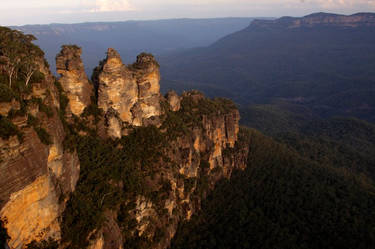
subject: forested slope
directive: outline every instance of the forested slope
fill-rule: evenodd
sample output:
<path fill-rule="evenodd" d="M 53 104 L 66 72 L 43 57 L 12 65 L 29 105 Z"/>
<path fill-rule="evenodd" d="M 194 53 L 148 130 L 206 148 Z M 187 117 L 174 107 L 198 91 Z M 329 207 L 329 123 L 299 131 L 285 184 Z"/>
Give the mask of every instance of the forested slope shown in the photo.
<path fill-rule="evenodd" d="M 344 169 L 336 169 L 329 165 L 323 165 L 301 156 L 283 144 L 278 143 L 254 130 L 247 130 L 248 137 L 251 142 L 248 165 L 245 171 L 239 171 L 234 174 L 231 180 L 224 180 L 216 185 L 215 192 L 211 193 L 203 204 L 203 209 L 193 217 L 191 221 L 180 227 L 177 234 L 172 243 L 171 248 L 260 248 L 264 249 L 285 248 L 312 248 L 371 248 L 375 243 L 375 212 L 373 208 L 375 201 L 375 189 L 371 180 L 365 177 L 359 177 Z"/>

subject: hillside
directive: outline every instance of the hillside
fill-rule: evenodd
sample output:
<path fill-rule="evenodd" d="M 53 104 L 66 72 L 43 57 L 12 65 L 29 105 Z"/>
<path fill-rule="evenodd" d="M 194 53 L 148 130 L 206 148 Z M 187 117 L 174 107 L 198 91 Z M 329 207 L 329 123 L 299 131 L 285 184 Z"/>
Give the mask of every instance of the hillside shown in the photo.
<path fill-rule="evenodd" d="M 375 201 L 373 183 L 363 178 L 355 177 L 347 170 L 335 170 L 334 168 L 321 165 L 300 156 L 283 145 L 278 143 L 254 130 L 247 131 L 252 148 L 250 151 L 247 169 L 235 172 L 230 180 L 224 180 L 217 184 L 215 189 L 202 204 L 202 211 L 193 216 L 191 220 L 180 227 L 174 239 L 170 248 L 176 249 L 207 248 L 220 248 L 285 249 L 356 248 L 368 249 L 374 247 L 374 230 L 375 214 L 373 207 Z"/>
<path fill-rule="evenodd" d="M 325 117 L 337 115 L 352 116 L 373 121 L 375 116 L 375 93 L 374 89 L 375 69 L 375 49 L 373 45 L 375 41 L 375 14 L 367 13 L 361 13 L 350 16 L 319 13 L 300 18 L 286 17 L 271 21 L 263 20 L 254 21 L 251 25 L 240 31 L 224 37 L 209 47 L 185 51 L 161 58 L 160 62 L 162 66 L 164 84 L 171 88 L 180 90 L 194 88 L 204 91 L 207 95 L 224 96 L 229 97 L 245 107 L 251 104 L 271 104 L 280 101 L 285 101 L 292 105 L 307 107 L 312 113 Z"/>
<path fill-rule="evenodd" d="M 239 113 L 234 104 L 228 99 L 207 99 L 201 92 L 193 91 L 178 95 L 173 91 L 164 96 L 160 92 L 160 75 L 158 63 L 151 54 L 141 53 L 132 65 L 124 65 L 118 52 L 111 48 L 107 50 L 107 56 L 96 68 L 92 83 L 88 80 L 81 57 L 82 49 L 74 45 L 64 45 L 56 58 L 57 71 L 60 76 L 57 80 L 51 73 L 40 49 L 32 43 L 33 37 L 7 28 L 1 28 L 0 45 L 1 64 L 0 69 L 0 176 L 0 246 L 14 249 L 57 248 L 167 248 L 176 231 L 178 224 L 200 209 L 200 203 L 220 179 L 230 177 L 233 170 L 245 167 L 248 145 L 240 138 L 238 125 Z M 28 82 L 28 57 L 33 63 L 33 75 Z"/>
<path fill-rule="evenodd" d="M 345 168 L 357 174 L 363 174 L 375 180 L 375 125 L 366 121 L 348 117 L 336 117 L 328 119 L 323 119 L 313 115 L 304 109 L 293 112 L 282 106 L 270 105 L 254 105 L 247 108 L 241 109 L 242 123 L 249 127 L 252 127 L 270 136 L 275 140 L 279 142 L 287 145 L 301 156 L 325 165 L 329 165 L 338 168 Z"/>
<path fill-rule="evenodd" d="M 140 53 L 133 64 L 125 63 L 117 50 L 108 48 L 103 59 L 98 61 L 92 77 L 87 76 L 82 58 L 83 49 L 75 45 L 63 45 L 55 58 L 57 77 L 52 73 L 41 49 L 33 43 L 35 37 L 0 26 L 0 248 L 23 249 L 109 249 L 132 248 L 146 249 L 187 248 L 304 248 L 371 248 L 375 243 L 375 163 L 375 125 L 355 118 L 341 117 L 327 118 L 310 103 L 270 97 L 270 103 L 247 106 L 243 104 L 239 110 L 234 102 L 225 98 L 209 98 L 197 90 L 188 91 L 178 94 L 173 90 L 162 96 L 161 89 L 163 67 L 151 53 Z M 308 17 L 305 24 L 293 18 L 287 18 L 286 29 L 291 25 L 314 26 L 316 16 L 331 28 L 336 28 L 339 17 L 319 14 Z M 353 22 L 346 20 L 344 29 L 357 28 L 356 24 L 371 29 L 371 15 L 369 21 L 355 17 Z M 261 22 L 262 33 L 265 25 L 278 26 L 281 20 Z M 260 131 L 239 126 L 240 112 L 243 123 Z M 239 94 L 233 84 L 233 95 Z M 261 101 L 254 96 L 254 102 Z"/>
<path fill-rule="evenodd" d="M 47 59 L 54 69 L 55 62 L 55 56 L 63 44 L 77 44 L 83 48 L 83 60 L 85 64 L 87 73 L 91 74 L 98 61 L 104 56 L 103 51 L 110 46 L 116 48 L 128 64 L 135 59 L 138 54 L 145 51 L 156 54 L 167 53 L 180 49 L 185 49 L 203 46 L 207 46 L 226 35 L 244 28 L 254 19 L 250 18 L 218 18 L 216 19 L 178 19 L 146 21 L 107 22 L 95 23 L 65 24 L 35 25 L 30 25 L 15 27 L 11 27 L 27 34 L 32 34 L 38 38 L 37 44 L 45 51 Z"/>

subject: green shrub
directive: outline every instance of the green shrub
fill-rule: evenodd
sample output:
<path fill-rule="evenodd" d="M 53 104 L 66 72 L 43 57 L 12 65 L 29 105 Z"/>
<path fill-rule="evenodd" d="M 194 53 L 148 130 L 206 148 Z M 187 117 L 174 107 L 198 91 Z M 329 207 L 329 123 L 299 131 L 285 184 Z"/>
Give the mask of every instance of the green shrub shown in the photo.
<path fill-rule="evenodd" d="M 40 83 L 44 81 L 45 80 L 45 76 L 42 72 L 38 71 L 36 71 L 32 76 L 30 80 L 30 84 L 35 83 Z"/>
<path fill-rule="evenodd" d="M 27 125 L 31 127 L 35 127 L 39 125 L 39 122 L 38 118 L 37 118 L 34 116 L 30 114 L 28 114 L 28 116 Z"/>
<path fill-rule="evenodd" d="M 10 102 L 11 100 L 15 98 L 15 93 L 5 84 L 0 84 L 0 102 Z"/>
<path fill-rule="evenodd" d="M 7 115 L 8 119 L 12 119 L 16 117 L 21 117 L 25 116 L 26 113 L 25 108 L 20 108 L 22 109 L 14 110 L 16 109 L 11 109 L 8 113 Z"/>
<path fill-rule="evenodd" d="M 26 249 L 58 249 L 58 245 L 57 241 L 51 239 L 51 238 L 46 241 L 43 241 L 39 242 L 33 241 L 30 243 L 26 245 Z"/>
<path fill-rule="evenodd" d="M 23 140 L 23 135 L 19 130 L 17 126 L 12 123 L 9 119 L 1 115 L 0 116 L 0 137 L 4 139 L 8 139 L 12 136 L 18 135 L 17 136 L 20 142 L 24 141 Z"/>
<path fill-rule="evenodd" d="M 36 132 L 40 140 L 43 144 L 48 145 L 52 144 L 52 142 L 50 134 L 42 127 L 34 127 L 34 129 Z"/>
<path fill-rule="evenodd" d="M 0 221 L 0 249 L 5 249 L 5 246 L 4 246 L 9 238 L 9 236 L 8 236 L 6 228 L 4 227 L 4 223 L 1 219 Z"/>
<path fill-rule="evenodd" d="M 39 110 L 47 115 L 48 119 L 49 118 L 53 117 L 53 112 L 52 108 L 48 106 L 43 103 L 40 103 L 39 106 Z"/>

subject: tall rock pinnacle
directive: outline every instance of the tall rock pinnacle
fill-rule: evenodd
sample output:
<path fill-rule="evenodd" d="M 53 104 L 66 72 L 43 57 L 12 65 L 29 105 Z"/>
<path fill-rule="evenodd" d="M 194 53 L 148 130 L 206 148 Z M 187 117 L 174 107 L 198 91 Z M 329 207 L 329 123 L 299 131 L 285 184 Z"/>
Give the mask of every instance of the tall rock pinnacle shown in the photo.
<path fill-rule="evenodd" d="M 61 75 L 59 81 L 67 95 L 69 99 L 69 104 L 67 108 L 67 113 L 77 115 L 77 116 L 81 115 L 85 108 L 90 104 L 91 100 L 90 98 L 93 92 L 92 86 L 89 82 L 85 72 L 83 63 L 80 56 L 82 52 L 81 48 L 73 45 L 63 45 L 61 52 L 57 55 L 56 60 L 57 73 Z"/>
<path fill-rule="evenodd" d="M 104 113 L 107 114 L 112 109 L 114 110 L 120 120 L 131 124 L 133 119 L 131 109 L 137 101 L 138 95 L 138 88 L 136 80 L 132 73 L 123 63 L 119 54 L 115 50 L 110 48 L 107 53 L 107 57 L 98 78 L 98 106 L 103 109 Z"/>
<path fill-rule="evenodd" d="M 161 112 L 160 103 L 160 77 L 159 66 L 152 55 L 143 53 L 138 56 L 136 62 L 129 66 L 124 65 L 119 54 L 116 50 L 109 48 L 107 52 L 107 57 L 102 64 L 97 70 L 98 73 L 96 81 L 98 88 L 98 107 L 103 109 L 106 117 L 106 124 L 108 129 L 107 133 L 111 136 L 118 137 L 122 135 L 120 128 L 124 124 L 136 126 L 143 126 L 150 118 L 160 116 Z"/>

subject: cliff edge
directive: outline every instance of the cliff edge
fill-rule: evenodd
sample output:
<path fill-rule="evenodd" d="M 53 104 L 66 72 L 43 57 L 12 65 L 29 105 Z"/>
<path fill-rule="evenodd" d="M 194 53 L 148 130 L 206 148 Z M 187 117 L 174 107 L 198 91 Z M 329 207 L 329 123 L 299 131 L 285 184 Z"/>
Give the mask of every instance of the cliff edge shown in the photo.
<path fill-rule="evenodd" d="M 274 20 L 254 20 L 248 28 L 278 28 L 276 29 L 284 28 L 291 29 L 296 28 L 300 28 L 327 27 L 340 27 L 345 28 L 368 27 L 375 27 L 375 14 L 371 13 L 359 13 L 351 15 L 343 15 L 324 13 L 317 13 L 309 15 L 300 18 L 290 17 L 284 17 Z"/>
<path fill-rule="evenodd" d="M 3 227 L 8 236 L 6 242 L 10 248 L 42 248 L 47 245 L 51 248 L 167 248 L 181 221 L 189 220 L 193 213 L 200 209 L 200 203 L 221 178 L 229 178 L 234 169 L 245 167 L 249 148 L 239 134 L 239 113 L 235 105 L 227 99 L 209 99 L 197 91 L 184 92 L 181 96 L 172 91 L 163 96 L 160 92 L 160 78 L 159 65 L 151 54 L 141 53 L 134 64 L 125 65 L 117 51 L 109 48 L 106 57 L 95 70 L 91 81 L 87 78 L 81 58 L 81 49 L 75 45 L 64 46 L 56 58 L 57 70 L 61 77 L 55 79 L 44 60 L 42 51 L 32 45 L 40 53 L 33 58 L 37 66 L 29 83 L 25 83 L 22 73 L 23 67 L 17 68 L 19 75 L 8 77 L 13 80 L 13 84 L 7 84 L 7 66 L 0 66 L 1 105 L 0 112 L 1 129 L 0 148 L 0 215 Z M 5 47 L 1 47 L 0 56 L 6 57 Z M 24 52 L 18 51 L 17 55 L 22 62 Z M 12 31 L 5 29 L 5 33 Z"/>

